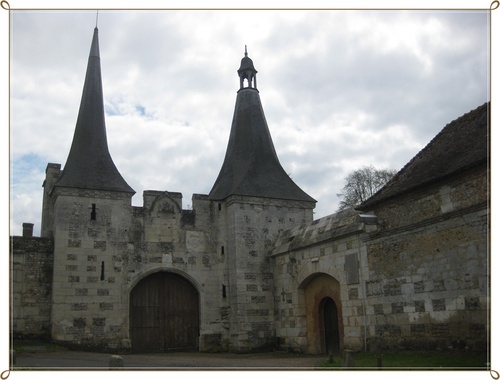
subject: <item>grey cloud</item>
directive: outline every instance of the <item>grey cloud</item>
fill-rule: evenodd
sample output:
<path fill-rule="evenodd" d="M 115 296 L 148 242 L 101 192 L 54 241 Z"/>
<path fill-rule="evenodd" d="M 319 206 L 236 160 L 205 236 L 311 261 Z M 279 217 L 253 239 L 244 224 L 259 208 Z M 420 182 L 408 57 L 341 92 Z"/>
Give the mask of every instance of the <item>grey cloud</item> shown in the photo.
<path fill-rule="evenodd" d="M 101 59 L 107 115 L 108 141 L 113 159 L 125 179 L 138 193 L 134 198 L 134 204 L 140 204 L 143 189 L 181 191 L 188 204 L 192 193 L 208 193 L 222 164 L 229 134 L 238 84 L 237 71 L 245 43 L 258 71 L 258 84 L 264 109 L 280 160 L 285 169 L 300 186 L 318 201 L 316 217 L 334 212 L 344 177 L 357 166 L 370 164 L 398 169 L 417 153 L 445 124 L 487 100 L 487 18 L 484 13 L 409 12 L 261 11 L 196 11 L 128 12 L 102 11 L 99 15 Z M 95 12 L 15 12 L 13 16 L 12 136 L 14 157 L 32 152 L 39 154 L 42 160 L 64 164 L 72 140 L 95 19 Z M 22 189 L 15 200 L 17 210 L 27 210 L 40 186 L 38 182 Z M 419 48 L 420 56 L 398 36 L 398 27 L 405 22 L 417 27 L 410 39 Z M 24 211 L 14 217 L 16 229 L 26 219 L 34 216 Z M 386 47 L 391 41 L 391 33 L 398 38 L 393 48 Z M 425 62 L 432 63 L 425 71 Z"/>

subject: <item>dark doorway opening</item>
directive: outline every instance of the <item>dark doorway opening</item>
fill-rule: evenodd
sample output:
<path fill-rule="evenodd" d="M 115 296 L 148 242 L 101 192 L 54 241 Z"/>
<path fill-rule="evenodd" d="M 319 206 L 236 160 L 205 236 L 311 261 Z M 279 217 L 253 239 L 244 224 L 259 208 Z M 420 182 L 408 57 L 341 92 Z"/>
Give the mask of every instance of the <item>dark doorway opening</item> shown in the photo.
<path fill-rule="evenodd" d="M 325 297 L 320 303 L 320 308 L 319 312 L 321 320 L 322 340 L 322 349 L 324 353 L 338 355 L 340 354 L 340 339 L 338 318 L 337 307 L 334 301 L 329 297 Z"/>
<path fill-rule="evenodd" d="M 197 350 L 199 334 L 199 296 L 195 287 L 185 278 L 177 274 L 166 272 L 157 272 L 141 280 L 132 290 L 130 296 L 130 336 L 132 343 L 132 351 L 137 352 L 161 352 L 173 350 Z"/>

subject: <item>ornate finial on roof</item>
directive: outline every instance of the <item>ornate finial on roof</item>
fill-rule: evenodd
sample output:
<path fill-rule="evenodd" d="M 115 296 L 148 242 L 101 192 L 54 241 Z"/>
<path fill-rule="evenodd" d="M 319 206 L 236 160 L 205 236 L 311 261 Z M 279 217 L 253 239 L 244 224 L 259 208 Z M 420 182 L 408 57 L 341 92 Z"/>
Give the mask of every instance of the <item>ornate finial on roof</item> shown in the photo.
<path fill-rule="evenodd" d="M 97 30 L 98 26 L 98 10 L 96 10 L 96 25 L 95 27 Z"/>
<path fill-rule="evenodd" d="M 248 88 L 252 88 L 257 89 L 256 82 L 256 75 L 257 71 L 254 67 L 253 62 L 248 56 L 247 49 L 247 45 L 245 45 L 245 50 L 244 57 L 242 58 L 240 67 L 238 70 L 238 74 L 240 78 L 240 89 L 244 89 L 244 79 L 248 80 Z"/>

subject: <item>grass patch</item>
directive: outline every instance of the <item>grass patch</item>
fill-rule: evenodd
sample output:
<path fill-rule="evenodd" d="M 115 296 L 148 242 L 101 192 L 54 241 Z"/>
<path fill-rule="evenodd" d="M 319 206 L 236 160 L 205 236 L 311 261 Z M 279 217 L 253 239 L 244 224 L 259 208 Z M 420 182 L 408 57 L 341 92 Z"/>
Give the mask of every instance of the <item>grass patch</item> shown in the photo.
<path fill-rule="evenodd" d="M 487 366 L 488 359 L 486 354 L 466 353 L 448 353 L 410 352 L 384 353 L 380 355 L 376 354 L 359 352 L 353 354 L 354 362 L 354 368 L 377 369 L 377 358 L 381 358 L 382 370 L 393 369 L 467 369 L 484 370 L 489 369 Z M 333 357 L 332 361 L 327 360 L 322 365 L 322 367 L 335 369 L 342 368 L 343 361 L 342 357 Z"/>
<path fill-rule="evenodd" d="M 13 345 L 12 349 L 19 353 L 26 353 L 49 352 L 54 352 L 69 351 L 66 347 L 61 346 L 51 342 L 31 339 L 13 339 Z"/>

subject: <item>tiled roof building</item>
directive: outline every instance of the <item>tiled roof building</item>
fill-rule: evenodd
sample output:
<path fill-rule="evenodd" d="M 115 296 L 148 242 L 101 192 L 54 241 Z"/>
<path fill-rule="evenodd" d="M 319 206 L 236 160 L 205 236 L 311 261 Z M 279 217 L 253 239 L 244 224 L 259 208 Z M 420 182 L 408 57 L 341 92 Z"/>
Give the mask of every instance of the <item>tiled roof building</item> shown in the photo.
<path fill-rule="evenodd" d="M 481 106 L 456 119 L 450 123 L 437 135 L 411 160 L 401 169 L 393 179 L 369 199 L 358 207 L 361 209 L 366 209 L 386 199 L 412 191 L 420 187 L 425 186 L 481 164 L 485 169 L 489 162 L 489 146 L 490 142 L 489 123 L 489 102 Z"/>

